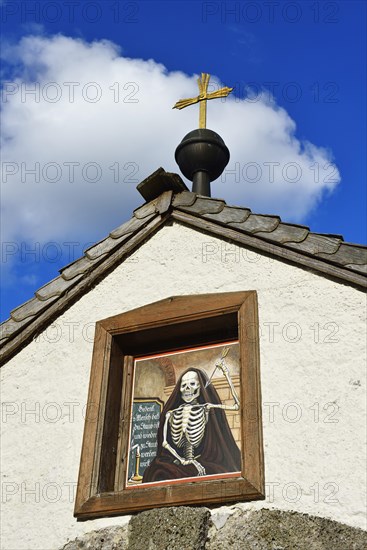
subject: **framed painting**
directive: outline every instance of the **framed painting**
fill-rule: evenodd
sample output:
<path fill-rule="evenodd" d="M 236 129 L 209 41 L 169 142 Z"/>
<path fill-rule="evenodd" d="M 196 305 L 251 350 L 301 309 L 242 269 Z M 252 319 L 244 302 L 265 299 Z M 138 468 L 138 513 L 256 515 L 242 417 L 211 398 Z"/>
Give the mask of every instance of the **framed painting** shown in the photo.
<path fill-rule="evenodd" d="M 174 297 L 97 322 L 87 410 L 75 510 L 75 516 L 81 519 L 109 515 L 123 514 L 160 506 L 220 503 L 264 498 L 264 487 L 257 303 L 255 291 Z"/>
<path fill-rule="evenodd" d="M 145 487 L 147 483 L 158 485 L 182 480 L 191 481 L 236 477 L 241 471 L 241 436 L 239 368 L 239 344 L 235 341 L 134 359 L 133 391 L 126 484 L 127 488 Z M 170 385 L 166 386 L 166 372 L 168 368 L 171 375 Z"/>

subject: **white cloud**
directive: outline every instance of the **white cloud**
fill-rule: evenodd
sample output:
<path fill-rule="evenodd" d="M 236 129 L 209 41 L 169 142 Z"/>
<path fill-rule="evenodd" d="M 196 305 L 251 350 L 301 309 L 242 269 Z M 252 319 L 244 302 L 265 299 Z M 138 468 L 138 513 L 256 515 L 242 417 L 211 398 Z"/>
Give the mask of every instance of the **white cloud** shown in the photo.
<path fill-rule="evenodd" d="M 179 112 L 171 108 L 179 98 L 196 96 L 196 76 L 190 77 L 180 72 L 168 73 L 164 66 L 152 60 L 130 59 L 121 55 L 115 45 L 107 41 L 89 43 L 59 35 L 49 38 L 30 36 L 22 39 L 18 45 L 5 50 L 4 59 L 14 67 L 14 79 L 4 84 L 2 111 L 2 155 L 3 167 L 2 205 L 3 239 L 49 241 L 53 239 L 93 239 L 128 219 L 132 210 L 144 201 L 135 190 L 136 184 L 160 166 L 169 171 L 180 172 L 174 160 L 175 148 L 187 132 L 197 127 L 198 105 Z M 281 215 L 285 220 L 302 221 L 326 191 L 331 191 L 341 179 L 337 169 L 329 165 L 332 155 L 325 149 L 295 138 L 296 124 L 285 111 L 263 95 L 257 102 L 239 101 L 233 97 L 208 103 L 208 125 L 222 136 L 231 152 L 231 159 L 223 178 L 212 184 L 213 196 L 223 197 L 229 203 L 249 207 L 254 211 Z M 40 172 L 39 181 L 25 170 L 35 169 Z M 101 178 L 98 182 L 91 182 L 97 173 L 97 165 Z M 39 97 L 26 92 L 33 88 Z M 74 169 L 74 182 L 70 176 Z"/>

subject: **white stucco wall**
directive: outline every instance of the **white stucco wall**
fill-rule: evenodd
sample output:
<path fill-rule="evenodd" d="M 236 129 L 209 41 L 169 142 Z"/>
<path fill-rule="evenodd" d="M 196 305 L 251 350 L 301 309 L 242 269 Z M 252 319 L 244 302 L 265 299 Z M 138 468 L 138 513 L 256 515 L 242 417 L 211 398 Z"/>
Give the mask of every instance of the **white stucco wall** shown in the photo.
<path fill-rule="evenodd" d="M 124 263 L 60 317 L 56 322 L 1 369 L 2 385 L 2 545 L 3 550 L 56 549 L 80 534 L 103 526 L 127 523 L 128 517 L 78 522 L 73 517 L 73 489 L 77 480 L 92 352 L 93 322 L 173 295 L 244 290 L 257 290 L 259 303 L 262 396 L 267 493 L 267 501 L 239 505 L 243 508 L 274 507 L 324 516 L 353 526 L 364 527 L 366 473 L 365 436 L 365 302 L 363 293 L 353 288 L 207 236 L 178 224 L 163 228 Z"/>

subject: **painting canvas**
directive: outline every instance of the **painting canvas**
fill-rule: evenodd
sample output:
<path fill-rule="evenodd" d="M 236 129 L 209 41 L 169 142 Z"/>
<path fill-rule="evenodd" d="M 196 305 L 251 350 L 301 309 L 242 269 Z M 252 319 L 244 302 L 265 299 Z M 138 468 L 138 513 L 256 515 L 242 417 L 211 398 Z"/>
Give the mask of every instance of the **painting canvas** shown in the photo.
<path fill-rule="evenodd" d="M 239 344 L 237 340 L 213 345 L 196 347 L 179 351 L 137 358 L 134 362 L 133 381 L 133 394 L 130 425 L 128 463 L 125 487 L 129 489 L 172 483 L 170 484 L 234 477 L 240 474 L 241 468 L 240 372 L 239 357 Z"/>

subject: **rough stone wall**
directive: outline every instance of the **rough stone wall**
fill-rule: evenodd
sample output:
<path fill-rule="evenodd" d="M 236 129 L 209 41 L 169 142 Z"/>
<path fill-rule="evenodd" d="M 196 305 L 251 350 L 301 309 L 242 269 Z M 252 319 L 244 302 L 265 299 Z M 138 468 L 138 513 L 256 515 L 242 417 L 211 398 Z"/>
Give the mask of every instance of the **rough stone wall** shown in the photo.
<path fill-rule="evenodd" d="M 336 522 L 322 518 L 298 513 L 275 510 L 243 511 L 231 509 L 226 513 L 211 515 L 209 510 L 205 508 L 175 507 L 144 512 L 133 517 L 128 527 L 112 527 L 89 533 L 65 545 L 61 550 L 209 550 L 362 550 L 367 547 L 367 532 Z"/>
<path fill-rule="evenodd" d="M 357 527 L 365 525 L 365 351 L 365 296 L 360 291 L 282 262 L 221 241 L 177 224 L 163 228 L 124 263 L 56 320 L 57 321 L 1 369 L 3 406 L 2 411 L 2 547 L 7 550 L 54 550 L 83 533 L 114 525 L 127 525 L 129 517 L 108 518 L 78 523 L 73 517 L 74 497 L 78 473 L 93 344 L 94 321 L 174 295 L 245 290 L 257 290 L 259 302 L 260 341 L 266 489 L 266 501 L 239 505 L 241 510 L 273 507 L 326 517 Z"/>

